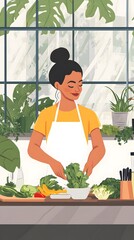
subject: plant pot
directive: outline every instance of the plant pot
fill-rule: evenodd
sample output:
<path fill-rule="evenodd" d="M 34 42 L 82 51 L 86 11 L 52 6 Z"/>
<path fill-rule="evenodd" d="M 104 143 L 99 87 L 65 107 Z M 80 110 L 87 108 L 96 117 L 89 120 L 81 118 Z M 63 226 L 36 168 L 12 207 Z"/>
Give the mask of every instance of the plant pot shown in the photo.
<path fill-rule="evenodd" d="M 123 129 L 127 124 L 127 122 L 128 112 L 112 112 L 112 121 L 113 125 L 119 127 L 121 129 Z"/>

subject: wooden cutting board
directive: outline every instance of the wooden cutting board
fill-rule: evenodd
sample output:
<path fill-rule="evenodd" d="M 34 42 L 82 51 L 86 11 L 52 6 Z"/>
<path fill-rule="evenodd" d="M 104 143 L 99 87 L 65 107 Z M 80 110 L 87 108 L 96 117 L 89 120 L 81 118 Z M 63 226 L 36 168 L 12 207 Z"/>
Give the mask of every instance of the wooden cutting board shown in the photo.
<path fill-rule="evenodd" d="M 31 198 L 33 197 L 29 198 L 18 198 L 14 196 L 15 197 L 8 197 L 0 195 L 0 201 L 3 202 L 44 202 L 45 200 L 45 198 L 33 198 L 35 197 Z"/>

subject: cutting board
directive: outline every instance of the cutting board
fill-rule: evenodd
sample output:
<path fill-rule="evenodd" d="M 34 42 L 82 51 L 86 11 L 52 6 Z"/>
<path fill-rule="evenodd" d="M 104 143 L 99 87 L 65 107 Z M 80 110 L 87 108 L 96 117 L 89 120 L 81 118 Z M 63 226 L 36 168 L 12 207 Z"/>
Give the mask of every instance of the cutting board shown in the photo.
<path fill-rule="evenodd" d="M 35 197 L 31 198 L 33 197 L 29 198 L 22 198 L 12 197 L 8 197 L 0 195 L 0 201 L 3 202 L 44 202 L 45 200 L 45 198 L 33 198 Z"/>

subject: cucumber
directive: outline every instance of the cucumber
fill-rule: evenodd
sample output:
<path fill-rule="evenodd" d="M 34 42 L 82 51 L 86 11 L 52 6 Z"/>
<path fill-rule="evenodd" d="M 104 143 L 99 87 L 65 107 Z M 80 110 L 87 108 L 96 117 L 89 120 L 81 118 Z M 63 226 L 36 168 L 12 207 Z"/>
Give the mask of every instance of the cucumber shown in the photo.
<path fill-rule="evenodd" d="M 21 198 L 27 198 L 26 194 L 24 193 L 19 192 L 13 188 L 8 186 L 0 186 L 0 195 L 11 197 L 15 196 Z"/>

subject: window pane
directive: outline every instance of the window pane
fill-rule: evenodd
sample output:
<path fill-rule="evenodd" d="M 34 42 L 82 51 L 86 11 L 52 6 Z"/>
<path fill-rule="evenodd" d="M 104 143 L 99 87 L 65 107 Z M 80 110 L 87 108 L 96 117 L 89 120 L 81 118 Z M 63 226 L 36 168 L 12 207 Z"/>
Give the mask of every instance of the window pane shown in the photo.
<path fill-rule="evenodd" d="M 134 81 L 134 35 L 133 37 L 131 30 L 129 33 L 129 81 Z"/>
<path fill-rule="evenodd" d="M 79 26 L 78 27 L 82 26 L 89 27 L 87 26 L 96 27 L 101 27 L 120 26 L 126 26 L 126 0 L 118 0 L 109 1 L 113 3 L 113 5 L 106 4 L 106 0 L 102 5 L 102 1 L 96 1 L 96 3 L 93 2 L 95 1 L 91 1 L 85 0 L 78 9 L 75 13 L 75 26 Z M 77 4 L 77 1 L 75 1 L 75 4 Z M 101 20 L 100 17 L 100 16 L 102 16 Z"/>
<path fill-rule="evenodd" d="M 35 92 L 36 86 L 35 84 L 16 84 L 18 85 L 11 84 L 7 84 L 7 97 L 8 95 L 7 104 L 7 114 L 9 113 L 11 118 L 13 122 L 15 122 L 19 123 L 23 132 L 30 132 L 30 128 L 31 128 L 33 124 L 36 119 L 36 105 L 35 107 L 36 96 Z"/>
<path fill-rule="evenodd" d="M 95 32 L 95 31 L 90 32 L 84 31 L 79 31 L 75 32 L 75 57 L 76 61 L 80 63 L 80 64 L 83 69 L 84 75 L 83 79 L 89 81 L 95 81 L 93 80 L 102 81 L 125 81 L 126 79 L 126 33 L 122 31 L 123 32 L 114 31 L 116 32 L 109 31 L 105 32 L 103 31 L 99 31 Z"/>
<path fill-rule="evenodd" d="M 41 34 L 39 36 L 39 81 L 48 81 L 49 73 L 50 68 L 52 67 L 54 63 L 50 61 L 50 55 L 53 50 L 60 47 L 64 47 L 67 48 L 70 53 L 70 59 L 72 59 L 72 32 L 70 31 L 56 31 L 55 34 L 51 34 L 49 33 L 46 35 L 45 36 Z"/>
<path fill-rule="evenodd" d="M 50 1 L 39 1 L 38 10 L 39 10 L 38 15 L 39 23 L 38 21 L 39 27 L 60 27 L 71 26 L 72 24 L 72 1 L 64 1 L 64 3 L 61 2 L 63 1 L 51 1 L 51 4 Z M 43 32 L 44 34 L 44 31 Z M 45 32 L 46 34 L 46 31 Z"/>
<path fill-rule="evenodd" d="M 4 36 L 1 36 L 2 31 L 0 31 L 0 81 L 4 81 Z"/>
<path fill-rule="evenodd" d="M 36 66 L 35 41 L 36 40 L 35 33 L 34 31 L 18 31 L 20 32 L 15 31 L 11 31 L 7 36 L 7 53 L 8 51 L 7 60 L 7 78 L 8 80 L 27 81 L 35 81 L 36 77 L 35 76 L 36 70 Z"/>
<path fill-rule="evenodd" d="M 15 27 L 31 27 L 36 26 L 36 7 L 35 0 L 27 1 L 21 1 L 21 4 L 18 4 L 17 1 L 15 1 L 7 0 L 7 26 L 10 27 L 10 26 Z"/>
<path fill-rule="evenodd" d="M 108 85 L 104 84 L 87 84 L 89 85 L 84 84 L 83 86 L 83 90 L 79 99 L 78 98 L 78 102 L 84 106 L 89 108 L 96 112 L 99 118 L 102 125 L 105 124 L 112 124 L 112 113 L 111 115 L 112 110 L 110 108 L 110 101 L 116 102 L 115 101 L 114 97 L 112 93 L 109 89 L 106 88 L 107 85 L 109 87 L 120 96 L 121 92 L 126 85 L 124 84 L 117 84 L 111 85 L 113 84 Z M 128 124 L 130 124 L 129 119 L 128 120 Z M 128 114 L 131 115 L 131 113 Z"/>
<path fill-rule="evenodd" d="M 129 25 L 130 27 L 134 27 L 134 4 L 133 0 L 129 0 Z"/>
<path fill-rule="evenodd" d="M 0 1 L 0 27 L 4 27 L 5 22 L 4 21 L 5 16 L 4 13 L 4 1 Z"/>

